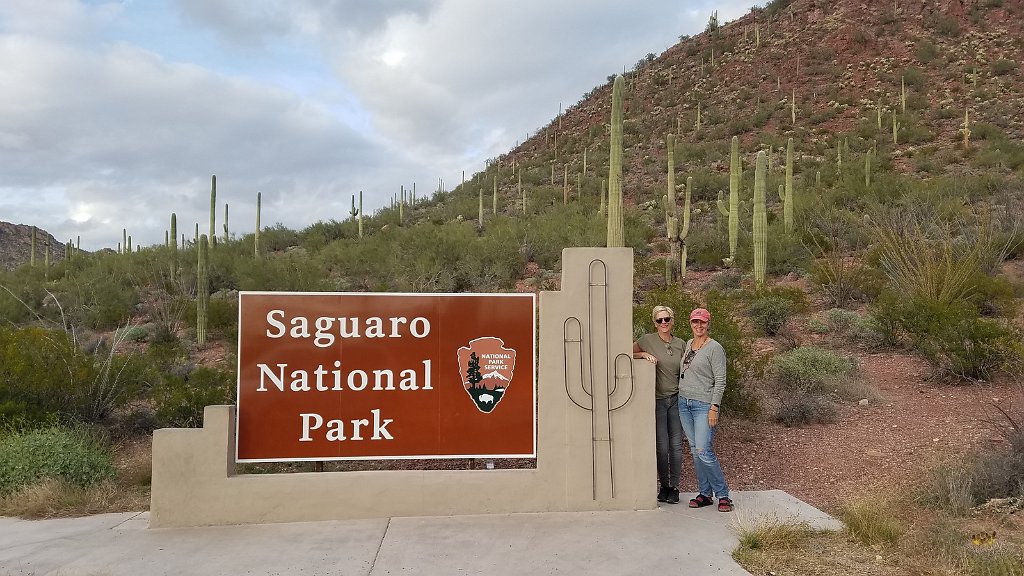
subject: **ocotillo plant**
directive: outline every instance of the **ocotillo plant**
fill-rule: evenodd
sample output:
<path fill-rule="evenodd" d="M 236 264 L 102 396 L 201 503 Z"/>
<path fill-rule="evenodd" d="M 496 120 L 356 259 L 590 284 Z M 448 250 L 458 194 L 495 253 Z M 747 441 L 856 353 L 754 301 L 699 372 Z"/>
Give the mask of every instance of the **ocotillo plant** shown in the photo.
<path fill-rule="evenodd" d="M 178 256 L 177 251 L 177 232 L 176 213 L 171 213 L 170 224 L 169 238 L 171 253 L 171 269 L 172 277 L 177 278 L 177 268 L 178 264 L 177 260 Z"/>
<path fill-rule="evenodd" d="M 608 205 L 607 247 L 624 247 L 623 195 L 622 190 L 622 164 L 623 146 L 622 142 L 623 120 L 623 101 L 624 81 L 622 75 L 617 75 L 614 81 L 613 87 L 609 160 Z"/>
<path fill-rule="evenodd" d="M 753 265 L 755 283 L 757 287 L 763 286 L 765 281 L 766 265 L 767 214 L 765 205 L 766 185 L 765 181 L 766 163 L 765 151 L 760 151 L 757 155 L 755 165 L 753 212 L 753 221 L 752 225 L 754 258 Z"/>
<path fill-rule="evenodd" d="M 216 241 L 215 216 L 216 210 L 216 176 L 212 174 L 211 183 L 210 212 L 209 231 L 209 235 L 207 239 L 211 247 L 215 245 Z"/>
<path fill-rule="evenodd" d="M 784 183 L 785 189 L 783 197 L 784 228 L 787 233 L 792 233 L 794 224 L 794 216 L 793 193 L 794 195 L 793 170 L 794 155 L 793 148 L 793 139 L 789 138 L 787 144 L 787 151 L 785 171 L 785 179 Z"/>
<path fill-rule="evenodd" d="M 209 302 L 209 281 L 207 251 L 208 241 L 206 235 L 202 235 L 198 243 L 197 282 L 197 294 L 196 307 L 197 311 L 196 340 L 197 344 L 204 345 L 206 340 L 207 317 Z"/>
<path fill-rule="evenodd" d="M 259 244 L 261 223 L 260 225 L 261 211 L 261 201 L 262 193 L 258 192 L 257 196 L 256 215 L 256 222 L 254 236 L 254 258 L 260 258 L 260 249 Z"/>
<path fill-rule="evenodd" d="M 729 219 L 729 243 L 730 249 L 729 262 L 734 262 L 738 244 L 738 236 L 739 200 L 741 181 L 741 171 L 738 137 L 734 136 L 731 141 L 730 164 L 730 185 L 729 206 L 726 210 L 722 192 L 719 193 L 718 208 L 721 215 Z"/>

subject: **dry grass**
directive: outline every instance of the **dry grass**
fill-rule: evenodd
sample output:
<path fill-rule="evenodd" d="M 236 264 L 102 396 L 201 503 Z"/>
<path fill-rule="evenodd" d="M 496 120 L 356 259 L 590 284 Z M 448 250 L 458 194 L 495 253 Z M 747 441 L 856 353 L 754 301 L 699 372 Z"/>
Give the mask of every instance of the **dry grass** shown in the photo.
<path fill-rule="evenodd" d="M 978 514 L 966 517 L 955 517 L 910 503 L 901 503 L 897 506 L 880 502 L 862 502 L 845 507 L 842 516 L 851 518 L 856 527 L 840 532 L 817 532 L 799 524 L 782 525 L 769 523 L 751 528 L 740 528 L 740 544 L 732 557 L 746 569 L 757 576 L 812 575 L 889 576 L 1024 576 L 1024 519 L 1008 513 Z M 894 519 L 896 513 L 909 522 L 906 526 Z M 875 543 L 866 545 L 865 538 Z"/>
<path fill-rule="evenodd" d="M 113 448 L 116 478 L 83 488 L 61 480 L 47 479 L 0 498 L 0 516 L 14 516 L 29 519 L 82 516 L 103 513 L 148 510 L 149 506 L 149 487 L 151 475 L 151 444 L 149 439 L 121 443 Z"/>

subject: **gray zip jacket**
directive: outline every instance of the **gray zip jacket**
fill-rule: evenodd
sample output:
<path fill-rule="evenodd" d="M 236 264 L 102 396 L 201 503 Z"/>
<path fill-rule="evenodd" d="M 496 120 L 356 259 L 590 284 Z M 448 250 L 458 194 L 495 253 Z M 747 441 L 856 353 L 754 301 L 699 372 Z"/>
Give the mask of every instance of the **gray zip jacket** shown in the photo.
<path fill-rule="evenodd" d="M 679 365 L 681 370 L 679 388 L 679 394 L 681 398 L 700 400 L 711 404 L 720 405 L 726 386 L 726 354 L 722 345 L 714 339 L 709 339 L 695 354 L 688 366 Z M 690 353 L 692 346 L 692 339 L 687 341 L 683 356 L 683 360 Z"/>

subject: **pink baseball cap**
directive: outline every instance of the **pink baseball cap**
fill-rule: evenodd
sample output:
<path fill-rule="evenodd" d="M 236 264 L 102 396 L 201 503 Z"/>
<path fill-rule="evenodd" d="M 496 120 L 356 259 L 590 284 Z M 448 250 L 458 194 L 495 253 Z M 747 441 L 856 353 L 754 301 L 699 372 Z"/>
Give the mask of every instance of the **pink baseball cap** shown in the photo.
<path fill-rule="evenodd" d="M 710 322 L 711 316 L 710 312 L 704 308 L 697 308 L 692 311 L 690 315 L 690 320 L 700 320 L 704 322 Z"/>

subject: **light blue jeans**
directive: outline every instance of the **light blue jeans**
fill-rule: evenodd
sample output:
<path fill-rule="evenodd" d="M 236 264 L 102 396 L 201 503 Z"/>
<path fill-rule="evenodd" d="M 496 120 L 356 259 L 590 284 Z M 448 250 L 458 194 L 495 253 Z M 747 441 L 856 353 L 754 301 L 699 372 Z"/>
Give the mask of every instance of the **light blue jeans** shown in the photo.
<path fill-rule="evenodd" d="M 698 400 L 685 398 L 680 395 L 679 408 L 681 423 L 691 450 L 700 494 L 710 497 L 729 498 L 729 489 L 719 462 L 713 450 L 712 443 L 716 430 L 708 425 L 708 417 L 711 404 Z"/>

